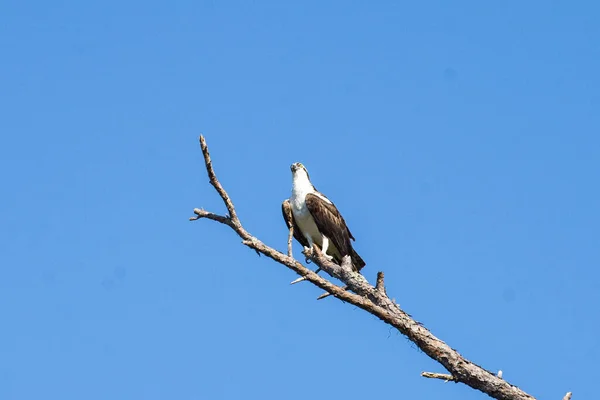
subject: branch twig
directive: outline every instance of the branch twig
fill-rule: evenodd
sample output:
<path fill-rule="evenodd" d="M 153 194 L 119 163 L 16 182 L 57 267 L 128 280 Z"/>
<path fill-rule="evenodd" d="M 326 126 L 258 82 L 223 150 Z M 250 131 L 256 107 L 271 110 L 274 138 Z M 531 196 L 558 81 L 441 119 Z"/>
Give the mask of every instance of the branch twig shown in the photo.
<path fill-rule="evenodd" d="M 443 380 L 447 382 L 452 381 L 456 382 L 456 380 L 452 375 L 439 373 L 427 372 L 423 372 L 422 371 L 421 376 L 427 378 L 439 379 Z"/>
<path fill-rule="evenodd" d="M 235 208 L 227 193 L 218 180 L 214 171 L 205 138 L 201 135 L 199 139 L 201 147 L 205 162 L 206 169 L 208 174 L 210 183 L 215 189 L 218 193 L 224 202 L 229 213 L 229 216 L 234 226 L 241 225 L 236 213 Z"/>
<path fill-rule="evenodd" d="M 384 272 L 380 271 L 377 274 L 376 285 L 376 289 L 384 294 L 386 293 L 385 289 L 384 278 Z"/>
<path fill-rule="evenodd" d="M 292 247 L 292 242 L 294 231 L 294 226 L 295 225 L 291 224 L 289 230 L 287 246 L 288 253 L 287 253 L 290 258 L 293 258 Z M 292 221 L 292 217 L 290 215 L 289 220 Z"/>
<path fill-rule="evenodd" d="M 361 274 L 352 270 L 348 263 L 336 264 L 323 256 L 317 247 L 306 258 L 311 260 L 327 273 L 343 282 L 349 290 L 336 285 L 312 271 L 293 258 L 290 251 L 292 230 L 288 237 L 288 255 L 266 245 L 243 228 L 237 216 L 233 203 L 215 175 L 205 139 L 201 135 L 200 142 L 210 182 L 222 199 L 228 210 L 230 216 L 222 216 L 199 209 L 194 209 L 195 216 L 191 220 L 206 218 L 230 226 L 242 240 L 243 244 L 287 267 L 305 279 L 334 296 L 366 311 L 392 326 L 414 343 L 427 355 L 441 364 L 450 374 L 421 373 L 424 377 L 441 379 L 463 383 L 498 400 L 535 400 L 532 396 L 492 373 L 466 359 L 405 312 L 385 293 L 383 273 L 379 273 L 376 286 L 371 285 Z M 563 400 L 570 400 L 571 395 L 569 391 Z"/>
<path fill-rule="evenodd" d="M 232 221 L 229 217 L 223 216 L 206 211 L 202 209 L 195 208 L 193 211 L 196 216 L 188 218 L 191 222 L 203 218 L 205 218 L 216 221 L 234 228 Z"/>

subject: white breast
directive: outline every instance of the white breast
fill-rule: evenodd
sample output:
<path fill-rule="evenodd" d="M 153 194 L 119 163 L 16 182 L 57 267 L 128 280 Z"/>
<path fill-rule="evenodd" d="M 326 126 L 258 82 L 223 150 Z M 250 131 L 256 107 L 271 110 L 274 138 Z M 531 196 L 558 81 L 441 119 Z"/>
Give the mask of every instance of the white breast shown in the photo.
<path fill-rule="evenodd" d="M 304 235 L 311 246 L 313 242 L 321 246 L 322 244 L 322 236 L 317 227 L 315 222 L 306 205 L 305 200 L 307 194 L 313 192 L 311 184 L 310 188 L 305 185 L 299 184 L 295 184 L 293 188 L 290 200 L 293 216 L 301 231 Z"/>

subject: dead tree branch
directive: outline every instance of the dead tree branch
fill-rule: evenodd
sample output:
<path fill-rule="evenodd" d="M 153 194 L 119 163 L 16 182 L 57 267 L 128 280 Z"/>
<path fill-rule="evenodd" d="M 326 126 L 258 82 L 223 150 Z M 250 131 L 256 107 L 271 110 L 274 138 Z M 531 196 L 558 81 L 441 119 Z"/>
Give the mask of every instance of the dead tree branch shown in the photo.
<path fill-rule="evenodd" d="M 441 379 L 463 383 L 496 399 L 503 400 L 536 400 L 532 396 L 483 368 L 466 359 L 405 312 L 392 300 L 388 297 L 384 288 L 383 273 L 378 274 L 377 286 L 371 285 L 362 274 L 352 271 L 350 259 L 346 257 L 340 265 L 328 260 L 316 246 L 306 256 L 328 274 L 342 281 L 349 290 L 336 285 L 307 268 L 291 256 L 291 239 L 293 232 L 288 235 L 288 255 L 268 246 L 244 229 L 235 211 L 234 204 L 216 177 L 205 139 L 200 135 L 200 143 L 210 182 L 222 199 L 228 211 L 228 216 L 217 215 L 197 208 L 193 210 L 195 216 L 189 220 L 208 219 L 227 225 L 232 228 L 242 240 L 243 244 L 287 267 L 308 281 L 339 299 L 358 307 L 366 311 L 392 326 L 414 343 L 427 355 L 441 364 L 450 374 L 421 373 L 424 377 Z M 570 400 L 569 392 L 563 400 Z"/>
<path fill-rule="evenodd" d="M 451 381 L 455 381 L 456 383 L 456 380 L 452 375 L 439 373 L 427 372 L 422 372 L 421 375 L 422 377 L 435 379 L 439 379 L 443 380 L 447 382 Z"/>
<path fill-rule="evenodd" d="M 376 289 L 383 293 L 384 294 L 386 294 L 384 280 L 384 273 L 381 271 L 377 273 L 376 284 Z"/>
<path fill-rule="evenodd" d="M 293 258 L 292 245 L 293 235 L 294 231 L 294 227 L 292 224 L 289 229 L 288 239 L 287 248 L 288 252 L 287 255 L 292 258 Z"/>

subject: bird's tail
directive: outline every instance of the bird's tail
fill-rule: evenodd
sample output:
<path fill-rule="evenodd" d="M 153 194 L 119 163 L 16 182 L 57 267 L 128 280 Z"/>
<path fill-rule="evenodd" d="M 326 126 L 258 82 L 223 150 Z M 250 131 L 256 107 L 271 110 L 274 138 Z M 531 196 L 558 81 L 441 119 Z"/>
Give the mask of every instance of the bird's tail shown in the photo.
<path fill-rule="evenodd" d="M 359 272 L 366 264 L 365 262 L 353 248 L 352 251 L 351 258 L 354 269 Z"/>

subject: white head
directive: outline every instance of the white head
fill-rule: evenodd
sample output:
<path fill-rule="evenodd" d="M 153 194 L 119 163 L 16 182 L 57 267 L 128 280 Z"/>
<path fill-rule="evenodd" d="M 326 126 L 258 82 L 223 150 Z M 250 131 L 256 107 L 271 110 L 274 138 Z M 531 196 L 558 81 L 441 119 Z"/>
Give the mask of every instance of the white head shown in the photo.
<path fill-rule="evenodd" d="M 294 182 L 299 181 L 306 181 L 310 182 L 309 174 L 308 174 L 307 170 L 304 165 L 298 162 L 291 164 L 290 168 L 292 172 L 293 180 Z"/>
<path fill-rule="evenodd" d="M 291 165 L 290 168 L 292 172 L 293 187 L 293 191 L 298 194 L 303 193 L 308 193 L 312 192 L 316 190 L 310 181 L 309 175 L 306 169 L 302 163 L 296 162 Z"/>
<path fill-rule="evenodd" d="M 296 162 L 290 166 L 292 173 L 293 179 L 292 196 L 303 199 L 306 194 L 311 193 L 317 194 L 321 198 L 328 203 L 332 203 L 326 197 L 317 191 L 317 190 L 311 182 L 308 172 L 304 165 L 298 162 Z"/>

